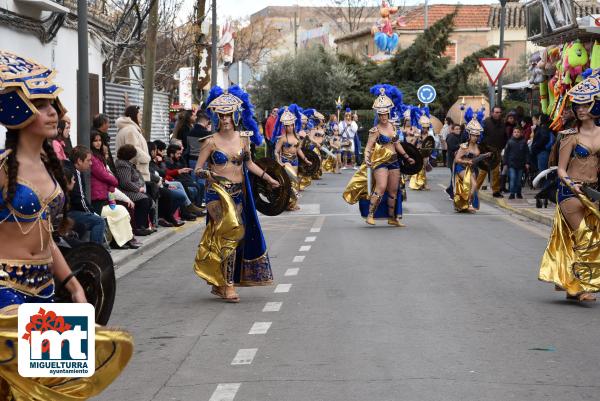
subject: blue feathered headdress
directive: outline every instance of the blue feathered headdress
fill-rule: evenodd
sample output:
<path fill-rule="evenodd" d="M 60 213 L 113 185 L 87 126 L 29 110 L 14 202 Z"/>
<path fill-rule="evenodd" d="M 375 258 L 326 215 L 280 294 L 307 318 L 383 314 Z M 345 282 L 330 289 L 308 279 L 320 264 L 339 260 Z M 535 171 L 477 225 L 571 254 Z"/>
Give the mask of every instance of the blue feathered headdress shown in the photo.
<path fill-rule="evenodd" d="M 421 115 L 422 115 L 421 110 L 418 106 L 408 106 L 410 107 L 411 125 L 420 129 L 421 129 L 420 119 Z"/>
<path fill-rule="evenodd" d="M 383 89 L 386 96 L 392 100 L 393 106 L 390 111 L 390 115 L 392 115 L 394 111 L 398 114 L 402 114 L 400 111 L 403 105 L 403 93 L 396 87 L 392 85 L 388 84 L 377 84 L 370 88 L 370 93 L 375 96 L 379 96 L 381 93 L 381 89 Z M 375 126 L 378 122 L 378 116 L 375 112 L 374 121 Z"/>
<path fill-rule="evenodd" d="M 472 119 L 474 115 L 474 111 L 473 111 L 472 107 L 469 106 L 466 110 L 464 114 L 465 125 L 466 124 L 472 120 Z"/>
<path fill-rule="evenodd" d="M 302 114 L 303 114 L 308 118 L 307 129 L 313 129 L 315 126 L 315 122 L 319 123 L 318 122 L 318 120 L 315 116 L 316 109 L 312 108 L 308 109 L 304 109 Z"/>
<path fill-rule="evenodd" d="M 275 126 L 274 127 L 273 134 L 271 140 L 272 143 L 275 143 L 281 135 L 283 131 L 283 125 L 281 122 L 281 117 L 285 111 L 285 107 L 280 107 L 279 110 Z M 302 109 L 296 104 L 292 104 L 286 107 L 289 112 L 293 113 L 296 118 L 294 126 L 295 132 L 299 132 L 301 129 L 301 123 L 302 125 L 301 119 L 302 115 L 301 111 Z"/>
<path fill-rule="evenodd" d="M 230 94 L 238 98 L 242 103 L 238 109 L 233 113 L 234 123 L 238 125 L 241 118 L 241 122 L 244 128 L 253 132 L 253 134 L 249 139 L 257 146 L 261 145 L 263 141 L 263 136 L 260 134 L 258 126 L 254 116 L 255 109 L 253 104 L 251 103 L 249 94 L 247 93 L 237 85 L 233 85 L 226 91 Z M 208 106 L 214 100 L 225 93 L 225 91 L 217 85 L 210 90 L 206 103 Z M 209 108 L 207 106 L 207 112 L 216 127 L 218 127 L 218 118 L 214 112 Z"/>

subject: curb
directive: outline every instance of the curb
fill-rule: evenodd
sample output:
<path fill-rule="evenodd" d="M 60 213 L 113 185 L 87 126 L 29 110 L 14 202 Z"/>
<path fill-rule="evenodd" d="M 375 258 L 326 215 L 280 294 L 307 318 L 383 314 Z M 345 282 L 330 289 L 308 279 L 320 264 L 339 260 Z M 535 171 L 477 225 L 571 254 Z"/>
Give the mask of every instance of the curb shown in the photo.
<path fill-rule="evenodd" d="M 509 211 L 514 214 L 522 216 L 539 223 L 549 226 L 553 226 L 553 217 L 542 214 L 530 209 L 526 208 L 515 208 L 511 206 L 507 203 L 505 199 L 501 198 L 495 198 L 490 194 L 485 192 L 479 191 L 479 198 L 487 203 L 490 203 L 504 209 Z"/>
<path fill-rule="evenodd" d="M 180 227 L 172 228 L 164 228 L 149 236 L 142 240 L 142 246 L 135 250 L 131 249 L 111 253 L 116 272 L 120 267 L 152 250 L 157 245 L 178 234 L 183 233 L 188 231 L 193 232 L 202 224 L 199 219 L 197 222 L 186 222 L 186 224 Z"/>

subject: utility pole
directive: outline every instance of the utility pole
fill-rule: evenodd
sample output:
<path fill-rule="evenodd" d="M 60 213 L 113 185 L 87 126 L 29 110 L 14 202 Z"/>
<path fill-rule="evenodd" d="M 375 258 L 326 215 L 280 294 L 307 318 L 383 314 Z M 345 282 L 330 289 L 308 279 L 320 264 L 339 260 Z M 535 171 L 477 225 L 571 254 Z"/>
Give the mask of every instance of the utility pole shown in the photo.
<path fill-rule="evenodd" d="M 507 0 L 500 0 L 501 7 L 500 24 L 499 54 L 499 58 L 503 58 L 504 44 L 504 36 L 506 13 L 506 4 Z M 501 74 L 497 81 L 498 89 L 498 100 L 497 105 L 502 106 L 502 76 Z"/>
<path fill-rule="evenodd" d="M 159 0 L 153 0 L 150 11 L 147 32 L 145 55 L 145 61 L 146 65 L 144 77 L 144 89 L 143 112 L 143 118 L 142 125 L 144 136 L 147 140 L 150 140 L 152 127 L 153 100 L 154 86 L 156 49 L 158 24 L 158 6 Z"/>
<path fill-rule="evenodd" d="M 217 86 L 217 62 L 218 64 L 217 55 L 217 17 L 216 0 L 212 0 L 212 13 L 211 40 L 212 44 L 211 53 L 211 87 Z"/>
<path fill-rule="evenodd" d="M 77 0 L 78 52 L 77 91 L 77 144 L 90 147 L 90 134 L 91 130 L 90 117 L 89 67 L 88 50 L 88 9 L 87 0 Z M 84 182 L 86 187 L 84 191 L 88 201 L 91 201 L 91 195 L 89 173 L 83 173 L 87 178 Z"/>
<path fill-rule="evenodd" d="M 198 94 L 198 80 L 200 67 L 201 55 L 204 48 L 204 40 L 205 36 L 202 30 L 202 24 L 205 18 L 205 12 L 206 0 L 198 0 L 198 3 L 196 7 L 196 19 L 194 28 L 195 38 L 194 36 L 195 44 L 193 66 L 192 95 L 193 104 L 199 104 L 200 100 Z"/>

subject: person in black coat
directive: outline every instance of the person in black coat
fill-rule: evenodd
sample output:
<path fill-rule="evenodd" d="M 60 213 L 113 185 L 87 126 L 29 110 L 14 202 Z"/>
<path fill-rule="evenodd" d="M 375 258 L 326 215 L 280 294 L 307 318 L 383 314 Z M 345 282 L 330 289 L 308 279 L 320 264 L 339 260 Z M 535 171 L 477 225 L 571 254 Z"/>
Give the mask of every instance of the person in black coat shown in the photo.
<path fill-rule="evenodd" d="M 453 166 L 455 155 L 458 150 L 461 143 L 462 143 L 461 126 L 458 124 L 452 124 L 450 127 L 450 131 L 446 137 L 447 151 L 447 165 L 450 170 L 452 176 L 453 170 Z M 452 178 L 450 184 L 445 191 L 451 199 L 453 196 Z"/>
<path fill-rule="evenodd" d="M 504 164 L 508 166 L 509 178 L 509 188 L 510 194 L 509 199 L 515 199 L 515 195 L 519 199 L 523 199 L 521 191 L 522 179 L 524 170 L 529 169 L 529 162 L 530 156 L 527 142 L 522 134 L 522 128 L 519 126 L 515 126 L 512 132 L 512 136 L 509 140 L 504 150 Z"/>

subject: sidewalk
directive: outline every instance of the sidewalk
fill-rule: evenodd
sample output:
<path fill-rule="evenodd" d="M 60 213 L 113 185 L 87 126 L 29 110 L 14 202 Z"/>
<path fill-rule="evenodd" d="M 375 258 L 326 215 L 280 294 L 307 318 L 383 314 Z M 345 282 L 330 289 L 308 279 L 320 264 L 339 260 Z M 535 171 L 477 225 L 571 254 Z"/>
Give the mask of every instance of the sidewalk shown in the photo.
<path fill-rule="evenodd" d="M 192 232 L 198 229 L 203 229 L 205 222 L 205 218 L 199 218 L 195 221 L 191 222 L 186 222 L 182 227 L 173 227 L 171 228 L 159 227 L 158 231 L 148 236 L 139 236 L 135 238 L 143 244 L 137 249 L 111 249 L 111 254 L 116 270 L 120 267 L 150 251 L 160 244 L 165 242 L 166 240 L 175 235 L 187 232 Z"/>
<path fill-rule="evenodd" d="M 553 224 L 553 218 L 555 211 L 555 204 L 549 201 L 547 208 L 536 208 L 535 194 L 537 193 L 537 190 L 532 190 L 528 188 L 523 188 L 523 199 L 508 200 L 509 194 L 503 194 L 505 198 L 493 198 L 491 190 L 479 190 L 479 196 L 480 200 L 500 207 L 518 215 L 523 216 L 537 222 L 550 226 Z"/>

